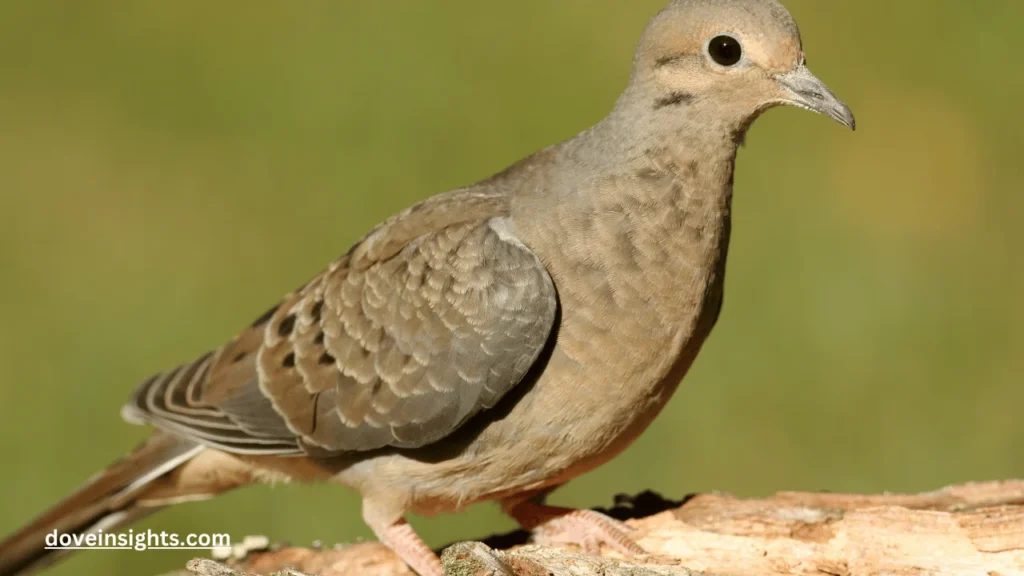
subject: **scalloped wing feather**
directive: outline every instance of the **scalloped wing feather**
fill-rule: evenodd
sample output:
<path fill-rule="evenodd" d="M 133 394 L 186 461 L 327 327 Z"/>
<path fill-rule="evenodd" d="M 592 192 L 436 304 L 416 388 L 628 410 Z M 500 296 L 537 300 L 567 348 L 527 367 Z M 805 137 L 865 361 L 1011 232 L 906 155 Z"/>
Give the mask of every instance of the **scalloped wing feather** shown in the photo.
<path fill-rule="evenodd" d="M 194 362 L 150 378 L 140 386 L 125 409 L 125 416 L 224 450 L 248 453 L 302 454 L 303 450 L 332 453 L 389 447 L 414 448 L 445 438 L 473 415 L 492 406 L 524 377 L 550 338 L 558 302 L 553 284 L 541 261 L 515 237 L 507 218 L 507 198 L 496 194 L 462 191 L 428 199 L 385 222 L 303 288 L 289 295 L 228 344 Z"/>

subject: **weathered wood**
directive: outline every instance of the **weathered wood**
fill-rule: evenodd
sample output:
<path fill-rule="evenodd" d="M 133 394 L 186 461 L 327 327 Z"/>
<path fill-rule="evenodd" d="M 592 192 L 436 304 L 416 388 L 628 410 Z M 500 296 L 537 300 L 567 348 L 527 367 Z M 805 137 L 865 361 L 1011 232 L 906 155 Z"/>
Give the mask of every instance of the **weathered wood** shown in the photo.
<path fill-rule="evenodd" d="M 638 542 L 651 556 L 626 560 L 607 550 L 604 557 L 584 556 L 573 550 L 515 545 L 504 552 L 480 543 L 462 543 L 449 547 L 443 556 L 447 576 L 587 576 L 655 576 L 690 574 L 743 576 L 808 575 L 861 576 L 881 574 L 898 576 L 943 575 L 1007 576 L 1024 573 L 1024 480 L 967 484 L 920 495 L 862 495 L 784 492 L 766 499 L 742 499 L 724 494 L 697 495 L 675 506 L 648 493 L 608 512 L 619 517 L 643 517 L 629 520 Z M 244 573 L 270 574 L 290 566 L 306 574 L 325 576 L 407 576 L 413 574 L 390 551 L 375 542 L 328 549 L 284 548 L 250 554 L 232 570 L 211 561 L 192 561 L 187 572 L 201 576 L 237 576 Z M 513 535 L 488 540 L 493 547 L 502 548 L 526 535 Z"/>

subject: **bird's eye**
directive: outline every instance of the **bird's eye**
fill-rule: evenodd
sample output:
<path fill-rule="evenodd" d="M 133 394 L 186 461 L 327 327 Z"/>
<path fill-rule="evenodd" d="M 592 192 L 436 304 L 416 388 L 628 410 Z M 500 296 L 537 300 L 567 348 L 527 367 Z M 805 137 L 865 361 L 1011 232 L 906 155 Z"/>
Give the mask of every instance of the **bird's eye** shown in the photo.
<path fill-rule="evenodd" d="M 718 64 L 725 67 L 731 67 L 739 63 L 743 55 L 743 50 L 738 40 L 732 36 L 726 35 L 720 35 L 713 38 L 709 43 L 707 49 L 709 56 Z"/>

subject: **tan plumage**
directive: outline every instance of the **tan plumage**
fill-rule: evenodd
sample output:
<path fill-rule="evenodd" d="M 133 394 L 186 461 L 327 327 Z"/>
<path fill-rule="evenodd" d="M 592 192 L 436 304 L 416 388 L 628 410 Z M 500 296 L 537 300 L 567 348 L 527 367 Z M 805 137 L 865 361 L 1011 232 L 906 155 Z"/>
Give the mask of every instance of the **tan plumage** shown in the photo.
<path fill-rule="evenodd" d="M 612 458 L 641 433 L 669 399 L 716 321 L 722 302 L 736 149 L 751 121 L 772 105 L 791 104 L 820 111 L 852 127 L 850 111 L 806 70 L 797 26 L 776 0 L 675 0 L 652 21 L 640 44 L 629 86 L 607 119 L 573 139 L 539 152 L 487 181 L 430 198 L 387 220 L 309 283 L 290 294 L 225 346 L 141 384 L 124 410 L 126 418 L 162 430 L 132 457 L 145 464 L 111 484 L 108 473 L 82 489 L 92 502 L 72 499 L 0 545 L 0 574 L 13 574 L 47 560 L 32 544 L 45 528 L 84 532 L 137 512 L 267 479 L 332 480 L 351 486 L 364 496 L 364 518 L 378 536 L 424 576 L 439 575 L 439 561 L 402 520 L 406 512 L 449 512 L 480 500 L 498 500 L 509 514 L 530 528 L 561 518 L 567 530 L 583 530 L 629 553 L 637 550 L 616 524 L 597 516 L 543 506 L 534 497 Z"/>

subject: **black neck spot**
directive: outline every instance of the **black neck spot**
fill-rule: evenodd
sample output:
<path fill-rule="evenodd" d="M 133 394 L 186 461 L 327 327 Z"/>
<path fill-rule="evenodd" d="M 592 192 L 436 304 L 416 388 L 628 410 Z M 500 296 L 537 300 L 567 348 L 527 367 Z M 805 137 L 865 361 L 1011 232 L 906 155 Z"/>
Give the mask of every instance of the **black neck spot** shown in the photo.
<path fill-rule="evenodd" d="M 683 58 L 683 54 L 675 54 L 659 57 L 655 62 L 655 67 L 658 68 L 670 65 L 677 62 Z"/>
<path fill-rule="evenodd" d="M 690 104 L 695 98 L 693 94 L 685 92 L 673 92 L 668 95 L 655 101 L 653 109 L 658 110 L 666 107 Z"/>

